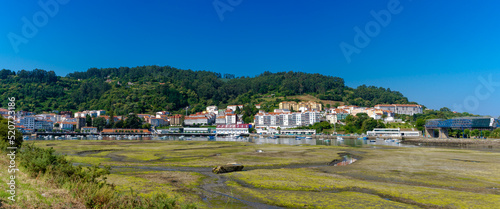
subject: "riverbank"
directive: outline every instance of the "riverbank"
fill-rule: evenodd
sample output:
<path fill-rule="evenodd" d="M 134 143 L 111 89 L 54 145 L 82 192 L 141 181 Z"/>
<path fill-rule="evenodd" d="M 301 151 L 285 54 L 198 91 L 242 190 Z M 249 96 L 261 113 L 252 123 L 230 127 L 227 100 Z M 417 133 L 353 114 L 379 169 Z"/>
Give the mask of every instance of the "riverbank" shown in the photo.
<path fill-rule="evenodd" d="M 294 145 L 256 144 L 245 142 L 176 141 L 35 141 L 36 146 L 45 147 L 54 147 L 57 153 L 68 154 L 68 158 L 83 165 L 101 163 L 112 167 L 111 174 L 108 179 L 120 191 L 127 193 L 131 188 L 143 197 L 159 192 L 163 192 L 197 202 L 201 208 L 227 208 L 284 207 L 301 208 L 305 207 L 332 208 L 348 207 L 409 208 L 494 208 L 500 200 L 500 177 L 498 160 L 500 153 L 464 149 L 416 147 L 412 148 L 381 146 L 374 145 L 360 148 L 316 145 Z M 214 166 L 233 162 L 239 163 L 245 166 L 244 171 L 218 175 L 210 172 Z M 341 153 L 348 153 L 357 160 L 350 164 L 337 164 Z"/>

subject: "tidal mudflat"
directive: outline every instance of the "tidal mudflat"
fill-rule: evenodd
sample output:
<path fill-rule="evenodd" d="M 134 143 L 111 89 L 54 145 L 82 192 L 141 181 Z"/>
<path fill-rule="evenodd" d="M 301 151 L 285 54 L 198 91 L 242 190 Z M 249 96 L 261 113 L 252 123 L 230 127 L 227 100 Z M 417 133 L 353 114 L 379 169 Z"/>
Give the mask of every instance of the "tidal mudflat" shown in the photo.
<path fill-rule="evenodd" d="M 112 172 L 108 179 L 109 183 L 115 184 L 119 190 L 125 193 L 133 192 L 145 196 L 157 193 L 165 193 L 180 197 L 182 201 L 197 202 L 200 208 L 243 208 L 268 207 L 319 208 L 359 207 L 386 208 L 497 208 L 500 201 L 500 152 L 459 149 L 418 147 L 412 148 L 377 146 L 355 148 L 347 147 L 312 145 L 291 146 L 287 145 L 256 144 L 245 142 L 177 141 L 87 141 L 70 140 L 66 141 L 34 141 L 37 146 L 48 148 L 53 147 L 57 153 L 64 154 L 76 164 L 99 164 L 112 166 Z M 217 174 L 211 173 L 211 168 L 228 163 L 239 163 L 246 167 L 240 172 Z"/>

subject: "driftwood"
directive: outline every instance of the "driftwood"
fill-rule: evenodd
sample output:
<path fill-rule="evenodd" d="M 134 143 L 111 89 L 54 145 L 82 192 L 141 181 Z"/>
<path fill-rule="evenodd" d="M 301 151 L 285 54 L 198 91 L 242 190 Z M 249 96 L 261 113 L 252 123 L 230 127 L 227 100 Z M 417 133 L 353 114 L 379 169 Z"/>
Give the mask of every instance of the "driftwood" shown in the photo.
<path fill-rule="evenodd" d="M 214 167 L 216 168 L 213 168 L 212 172 L 217 174 L 233 172 L 238 171 L 242 171 L 242 170 L 244 166 L 240 164 L 238 164 L 232 163 L 234 164 L 230 164 Z"/>

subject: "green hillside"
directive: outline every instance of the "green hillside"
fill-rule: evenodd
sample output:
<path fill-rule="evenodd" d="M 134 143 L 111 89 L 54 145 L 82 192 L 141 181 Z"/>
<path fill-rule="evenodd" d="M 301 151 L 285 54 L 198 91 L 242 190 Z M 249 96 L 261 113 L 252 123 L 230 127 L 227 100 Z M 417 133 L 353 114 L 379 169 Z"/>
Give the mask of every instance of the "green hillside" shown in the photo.
<path fill-rule="evenodd" d="M 130 112 L 141 113 L 151 113 L 156 111 L 165 110 L 173 112 L 181 112 L 186 106 L 190 106 L 189 112 L 203 111 L 206 106 L 215 105 L 222 107 L 229 104 L 253 104 L 266 102 L 265 97 L 282 98 L 277 100 L 293 100 L 298 95 L 308 95 L 323 100 L 339 101 L 346 104 L 364 106 L 371 106 L 381 103 L 409 103 L 408 99 L 399 92 L 380 87 L 366 86 L 360 86 L 356 88 L 346 87 L 343 78 L 299 72 L 281 72 L 277 73 L 265 72 L 254 77 L 237 77 L 231 74 L 223 74 L 206 71 L 183 70 L 167 66 L 144 66 L 131 68 L 126 67 L 97 69 L 92 67 L 85 72 L 77 72 L 71 73 L 64 77 L 58 76 L 52 71 L 48 71 L 37 69 L 30 71 L 23 70 L 16 72 L 4 69 L 0 71 L 0 99 L 2 106 L 6 107 L 7 97 L 17 97 L 17 110 L 40 112 L 55 110 L 64 111 L 79 111 L 91 109 L 102 109 L 113 112 L 117 115 L 122 115 Z"/>

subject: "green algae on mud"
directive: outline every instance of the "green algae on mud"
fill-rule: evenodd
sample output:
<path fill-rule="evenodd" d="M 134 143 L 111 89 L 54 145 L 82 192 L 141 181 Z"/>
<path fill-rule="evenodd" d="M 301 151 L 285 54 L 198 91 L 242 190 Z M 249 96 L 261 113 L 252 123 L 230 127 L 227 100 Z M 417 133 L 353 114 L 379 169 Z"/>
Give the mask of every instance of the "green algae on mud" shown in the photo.
<path fill-rule="evenodd" d="M 243 142 L 115 141 L 45 141 L 35 142 L 37 146 L 54 147 L 57 153 L 67 154 L 74 162 L 110 165 L 116 167 L 109 179 L 125 192 L 130 187 L 146 196 L 156 192 L 165 192 L 174 195 L 186 195 L 189 200 L 198 200 L 201 207 L 223 207 L 230 202 L 233 208 L 245 207 L 245 204 L 234 199 L 220 196 L 204 201 L 205 192 L 202 188 L 208 183 L 227 178 L 217 191 L 232 196 L 245 200 L 287 207 L 365 207 L 402 208 L 427 207 L 434 208 L 494 208 L 500 200 L 500 166 L 498 162 L 500 153 L 483 151 L 434 148 L 363 147 L 357 148 L 326 146 L 299 146 L 264 144 L 260 145 Z M 241 172 L 219 175 L 218 179 L 203 170 L 209 167 L 233 162 L 243 164 L 246 168 Z M 339 153 L 349 153 L 357 158 L 357 162 L 347 166 L 326 166 L 328 162 L 340 158 Z M 165 168 L 175 171 L 151 171 L 147 169 Z M 174 170 L 181 167 L 186 169 Z"/>

